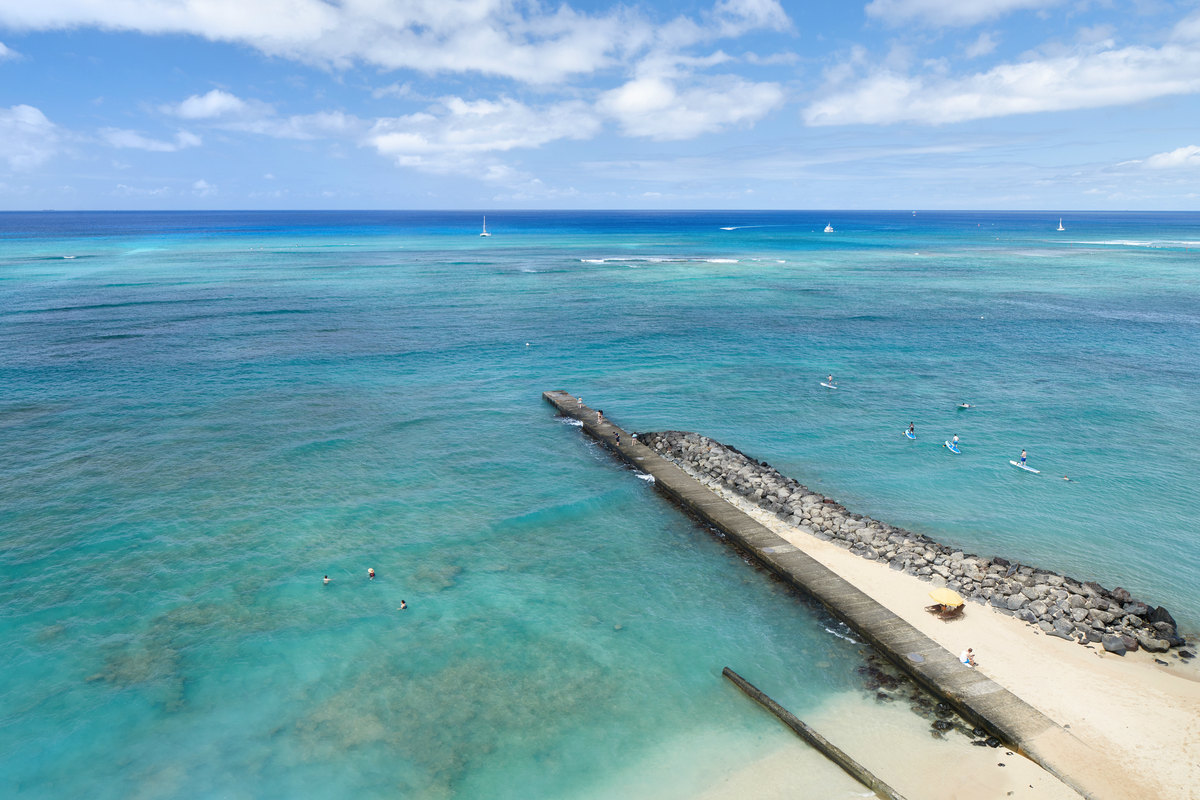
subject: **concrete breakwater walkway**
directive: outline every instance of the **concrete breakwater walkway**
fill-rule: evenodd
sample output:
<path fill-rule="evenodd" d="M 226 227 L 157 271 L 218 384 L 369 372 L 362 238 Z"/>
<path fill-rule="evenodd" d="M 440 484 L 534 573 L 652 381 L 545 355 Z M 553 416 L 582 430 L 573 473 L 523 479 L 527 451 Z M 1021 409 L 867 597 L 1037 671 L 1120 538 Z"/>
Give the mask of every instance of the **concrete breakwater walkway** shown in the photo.
<path fill-rule="evenodd" d="M 878 560 L 937 586 L 947 586 L 973 601 L 986 604 L 1038 627 L 1044 634 L 1082 643 L 1100 644 L 1107 651 L 1120 654 L 1141 648 L 1157 654 L 1186 644 L 1168 610 L 1138 601 L 1122 588 L 1111 589 L 997 557 L 987 558 L 957 551 L 924 536 L 851 512 L 832 499 L 815 492 L 729 446 L 694 433 L 673 431 L 639 434 L 642 442 L 701 482 L 730 490 L 807 534 L 839 544 L 865 559 Z"/>
<path fill-rule="evenodd" d="M 1116 779 L 1096 753 L 1069 732 L 982 673 L 963 666 L 957 657 L 825 566 L 721 498 L 681 468 L 564 391 L 548 391 L 542 396 L 564 415 L 582 421 L 584 430 L 634 467 L 652 476 L 658 489 L 727 536 L 769 570 L 814 599 L 922 685 L 951 704 L 962 716 L 987 728 L 1087 798 L 1130 798 L 1142 796 L 1132 781 Z"/>

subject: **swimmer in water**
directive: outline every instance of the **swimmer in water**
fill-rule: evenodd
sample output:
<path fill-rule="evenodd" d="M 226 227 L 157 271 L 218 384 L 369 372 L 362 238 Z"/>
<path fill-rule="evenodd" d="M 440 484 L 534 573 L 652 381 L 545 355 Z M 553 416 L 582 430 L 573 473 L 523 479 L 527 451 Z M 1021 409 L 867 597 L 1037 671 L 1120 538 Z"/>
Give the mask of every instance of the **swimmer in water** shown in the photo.
<path fill-rule="evenodd" d="M 375 578 L 375 572 L 373 568 L 368 568 L 368 576 L 371 581 Z"/>
<path fill-rule="evenodd" d="M 328 575 L 325 575 L 323 579 L 323 583 L 324 585 L 328 585 L 329 584 L 331 579 L 330 579 Z"/>
<path fill-rule="evenodd" d="M 406 601 L 402 599 L 401 604 L 401 605 L 398 610 L 407 610 L 407 606 Z"/>

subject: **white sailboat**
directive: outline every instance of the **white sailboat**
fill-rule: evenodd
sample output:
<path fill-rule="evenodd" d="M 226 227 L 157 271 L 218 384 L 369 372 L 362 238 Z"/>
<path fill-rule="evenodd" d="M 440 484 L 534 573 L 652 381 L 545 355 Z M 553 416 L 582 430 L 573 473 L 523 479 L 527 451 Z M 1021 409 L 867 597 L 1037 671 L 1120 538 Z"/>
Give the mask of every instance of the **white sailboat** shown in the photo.
<path fill-rule="evenodd" d="M 1056 230 L 1060 232 L 1066 230 L 1063 225 L 1062 222 L 1062 218 L 1060 218 L 1059 224 L 1057 229 Z"/>
<path fill-rule="evenodd" d="M 832 223 L 827 223 L 827 224 L 824 229 L 825 234 L 826 233 L 830 233 L 834 232 L 834 230 L 831 224 Z"/>
<path fill-rule="evenodd" d="M 483 218 L 483 223 L 482 232 L 478 235 L 481 237 L 490 237 L 491 235 L 486 228 L 486 215 Z"/>

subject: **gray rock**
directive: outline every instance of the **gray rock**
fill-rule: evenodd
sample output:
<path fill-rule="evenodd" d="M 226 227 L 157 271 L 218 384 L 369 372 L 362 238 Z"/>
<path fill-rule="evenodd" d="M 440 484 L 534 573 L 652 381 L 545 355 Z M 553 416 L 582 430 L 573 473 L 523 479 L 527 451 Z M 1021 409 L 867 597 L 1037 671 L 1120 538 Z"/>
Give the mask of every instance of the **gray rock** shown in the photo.
<path fill-rule="evenodd" d="M 1052 625 L 1055 634 L 1063 638 L 1070 638 L 1074 632 L 1074 626 L 1071 622 L 1064 618 L 1055 619 Z"/>
<path fill-rule="evenodd" d="M 1025 606 L 1028 603 L 1028 599 L 1022 594 L 1014 594 L 1007 598 L 1005 606 L 1008 610 L 1015 611 Z"/>
<path fill-rule="evenodd" d="M 1101 637 L 1101 644 L 1105 650 L 1122 656 L 1126 653 L 1127 649 L 1123 637 L 1113 634 L 1106 634 Z"/>
<path fill-rule="evenodd" d="M 1142 629 L 1135 632 L 1135 637 L 1140 646 L 1149 652 L 1166 652 L 1171 647 L 1168 641 L 1154 637 L 1146 629 Z"/>

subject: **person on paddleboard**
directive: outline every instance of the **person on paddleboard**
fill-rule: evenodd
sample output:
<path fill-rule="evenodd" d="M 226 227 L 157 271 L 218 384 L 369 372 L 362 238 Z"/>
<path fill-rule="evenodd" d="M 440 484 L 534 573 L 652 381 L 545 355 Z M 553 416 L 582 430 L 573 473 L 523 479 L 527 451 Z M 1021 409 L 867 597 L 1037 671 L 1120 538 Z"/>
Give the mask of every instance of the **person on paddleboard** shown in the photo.
<path fill-rule="evenodd" d="M 910 421 L 910 424 L 908 430 L 909 433 L 915 436 L 915 428 L 913 422 Z"/>
<path fill-rule="evenodd" d="M 1027 452 L 1023 449 L 1021 452 L 1020 460 L 1020 464 L 1022 467 L 1026 466 Z"/>
<path fill-rule="evenodd" d="M 958 448 L 959 444 L 959 438 L 956 433 L 953 437 L 952 441 L 952 445 L 956 448 Z"/>

